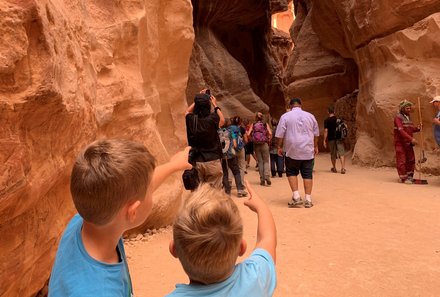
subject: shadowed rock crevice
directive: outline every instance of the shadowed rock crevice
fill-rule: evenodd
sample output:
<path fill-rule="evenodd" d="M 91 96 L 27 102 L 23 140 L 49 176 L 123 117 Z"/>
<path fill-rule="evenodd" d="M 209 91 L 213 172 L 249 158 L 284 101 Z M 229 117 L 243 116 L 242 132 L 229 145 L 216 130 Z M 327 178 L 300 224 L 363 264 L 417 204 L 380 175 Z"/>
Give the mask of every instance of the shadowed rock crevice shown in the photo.
<path fill-rule="evenodd" d="M 212 1 L 206 2 L 193 0 L 194 11 L 193 13 L 196 38 L 192 56 L 187 93 L 188 102 L 192 101 L 194 93 L 207 86 L 217 98 L 227 116 L 232 116 L 238 114 L 245 117 L 252 118 L 255 111 L 261 111 L 279 115 L 284 111 L 284 99 L 282 83 L 279 75 L 281 71 L 270 48 L 272 35 L 270 23 L 270 2 L 265 0 L 251 1 Z M 287 4 L 282 1 L 273 9 L 287 9 Z"/>
<path fill-rule="evenodd" d="M 325 46 L 321 43 L 319 35 L 315 32 L 312 20 L 315 2 L 305 0 L 303 1 L 297 1 L 295 22 L 291 29 L 291 34 L 295 47 L 290 57 L 284 77 L 284 82 L 287 87 L 286 94 L 290 97 L 299 97 L 303 99 L 303 105 L 304 109 L 314 114 L 323 130 L 323 120 L 327 117 L 327 107 L 335 103 L 338 99 L 354 92 L 358 87 L 358 72 L 356 62 L 351 58 L 344 58 L 335 50 Z"/>

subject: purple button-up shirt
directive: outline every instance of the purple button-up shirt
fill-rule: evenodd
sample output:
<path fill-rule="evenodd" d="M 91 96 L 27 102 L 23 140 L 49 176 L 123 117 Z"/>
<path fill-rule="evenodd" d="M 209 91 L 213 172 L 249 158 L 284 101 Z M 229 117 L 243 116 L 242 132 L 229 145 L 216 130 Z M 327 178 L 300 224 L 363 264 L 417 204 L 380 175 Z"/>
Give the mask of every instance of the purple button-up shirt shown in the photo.
<path fill-rule="evenodd" d="M 292 110 L 282 115 L 277 128 L 275 137 L 280 138 L 284 138 L 284 145 L 283 150 L 289 158 L 297 160 L 309 160 L 314 159 L 314 137 L 319 137 L 319 128 L 315 117 L 311 113 L 303 111 L 300 107 L 294 107 Z"/>

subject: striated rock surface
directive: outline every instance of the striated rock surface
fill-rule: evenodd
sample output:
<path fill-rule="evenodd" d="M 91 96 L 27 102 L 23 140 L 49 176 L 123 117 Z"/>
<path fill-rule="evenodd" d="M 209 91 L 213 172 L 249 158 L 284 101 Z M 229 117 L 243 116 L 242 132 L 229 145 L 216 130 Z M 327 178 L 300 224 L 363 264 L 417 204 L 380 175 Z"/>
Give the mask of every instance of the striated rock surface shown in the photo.
<path fill-rule="evenodd" d="M 224 0 L 208 1 L 191 0 L 194 7 L 194 24 L 196 35 L 195 45 L 192 54 L 188 85 L 186 93 L 188 102 L 192 102 L 195 93 L 206 87 L 216 96 L 224 112 L 227 117 L 238 115 L 247 118 L 253 119 L 256 111 L 260 111 L 278 116 L 284 112 L 284 98 L 282 82 L 278 75 L 281 71 L 270 48 L 272 35 L 270 19 L 270 13 L 288 9 L 288 1 L 277 1 L 259 0 L 255 1 L 245 0 L 223 1 Z"/>
<path fill-rule="evenodd" d="M 327 115 L 327 107 L 332 104 L 339 98 L 351 93 L 358 87 L 357 81 L 358 77 L 357 72 L 357 68 L 353 60 L 344 58 L 336 52 L 323 46 L 312 25 L 312 16 L 314 9 L 314 2 L 310 1 L 301 1 L 295 8 L 297 12 L 295 23 L 291 29 L 292 38 L 295 45 L 294 51 L 290 57 L 284 77 L 284 81 L 287 86 L 286 93 L 289 98 L 294 97 L 299 97 L 303 99 L 303 108 L 308 111 L 313 113 L 322 127 L 323 122 Z"/>
<path fill-rule="evenodd" d="M 276 77 L 281 81 L 283 87 L 286 88 L 283 82 L 283 78 L 285 74 L 287 68 L 289 56 L 292 51 L 293 47 L 293 42 L 288 34 L 273 27 L 272 34 L 270 51 L 272 56 L 276 62 L 278 72 L 275 73 Z"/>
<path fill-rule="evenodd" d="M 437 70 L 440 66 L 440 24 L 439 20 L 440 2 L 435 0 L 385 1 L 352 0 L 342 1 L 315 1 L 297 0 L 294 7 L 297 12 L 297 20 L 291 32 L 296 47 L 289 61 L 288 72 L 285 77 L 288 95 L 301 94 L 313 101 L 317 101 L 315 105 L 324 108 L 331 99 L 319 97 L 330 91 L 336 98 L 351 93 L 350 89 L 359 89 L 356 110 L 356 123 L 357 133 L 353 159 L 360 164 L 380 166 L 387 165 L 394 165 L 394 149 L 392 143 L 392 123 L 399 102 L 403 99 L 408 99 L 416 103 L 419 96 L 421 100 L 422 118 L 425 129 L 423 144 L 429 160 L 422 170 L 440 175 L 439 156 L 431 153 L 434 146 L 430 122 L 433 112 L 428 102 L 434 96 L 440 94 L 439 85 L 440 75 Z M 331 83 L 326 82 L 322 75 L 334 78 Z M 414 122 L 419 122 L 416 111 L 413 115 Z M 355 78 L 344 75 L 337 77 L 342 73 L 351 73 Z M 310 36 L 304 40 L 301 36 Z M 358 85 L 352 83 L 357 80 Z"/>
<path fill-rule="evenodd" d="M 185 134 L 183 113 L 187 105 L 183 99 L 187 80 L 187 72 L 194 36 L 192 24 L 192 7 L 188 1 L 179 0 L 170 5 L 160 0 L 148 1 L 28 1 L 0 1 L 0 221 L 0 231 L 3 237 L 0 244 L 0 296 L 33 296 L 41 289 L 48 278 L 59 238 L 67 222 L 75 212 L 69 193 L 69 182 L 72 163 L 80 149 L 93 140 L 103 137 L 127 138 L 143 142 L 157 158 L 159 164 L 167 160 L 169 155 L 183 146 Z M 180 176 L 176 175 L 157 191 L 153 214 L 141 229 L 163 226 L 170 223 L 178 207 L 182 189 Z"/>
<path fill-rule="evenodd" d="M 436 145 L 432 135 L 431 120 L 434 114 L 429 102 L 432 97 L 440 93 L 440 74 L 438 70 L 440 66 L 440 12 L 427 17 L 407 29 L 401 30 L 382 38 L 376 39 L 355 52 L 360 65 L 360 84 L 359 103 L 357 108 L 358 120 L 368 124 L 359 127 L 358 139 L 375 148 L 370 150 L 363 150 L 362 146 L 356 147 L 354 157 L 358 163 L 381 165 L 391 165 L 394 161 L 393 139 L 390 135 L 393 131 L 393 118 L 397 112 L 398 103 L 405 98 L 417 104 L 418 98 L 421 102 L 422 119 L 425 129 L 425 138 L 424 145 L 429 155 L 425 170 L 432 173 L 440 174 L 439 164 L 440 160 L 438 154 L 430 154 Z M 412 115 L 414 123 L 420 123 L 417 105 Z M 420 140 L 420 134 L 415 134 L 416 138 Z M 419 145 L 416 150 L 420 149 Z"/>

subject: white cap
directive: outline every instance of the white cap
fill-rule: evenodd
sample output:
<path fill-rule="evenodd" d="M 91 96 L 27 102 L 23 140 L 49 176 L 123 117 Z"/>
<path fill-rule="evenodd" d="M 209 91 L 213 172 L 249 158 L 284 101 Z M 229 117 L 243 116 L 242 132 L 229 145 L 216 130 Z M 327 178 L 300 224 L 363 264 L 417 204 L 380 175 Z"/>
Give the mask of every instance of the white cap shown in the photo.
<path fill-rule="evenodd" d="M 429 103 L 440 102 L 440 96 L 436 96 L 432 99 L 434 100 L 429 101 L 431 102 Z"/>

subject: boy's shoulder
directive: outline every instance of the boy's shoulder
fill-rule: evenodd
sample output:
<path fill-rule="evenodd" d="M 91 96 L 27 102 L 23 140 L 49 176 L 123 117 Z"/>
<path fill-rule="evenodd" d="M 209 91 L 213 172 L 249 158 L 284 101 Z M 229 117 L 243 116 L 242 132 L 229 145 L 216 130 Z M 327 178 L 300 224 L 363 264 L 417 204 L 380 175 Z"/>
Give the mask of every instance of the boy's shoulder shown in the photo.
<path fill-rule="evenodd" d="M 109 264 L 97 261 L 90 256 L 85 249 L 81 237 L 81 231 L 83 224 L 83 220 L 77 213 L 68 224 L 61 238 L 55 260 L 52 270 L 49 285 L 49 297 L 68 296 L 105 296 L 106 292 L 117 292 L 112 296 L 128 296 L 127 292 L 129 289 L 129 276 L 126 264 L 125 253 L 121 239 L 118 245 L 118 249 L 121 255 L 122 261 L 116 264 Z M 103 287 L 103 280 L 106 280 Z"/>
<path fill-rule="evenodd" d="M 264 249 L 260 248 L 257 248 L 252 252 L 250 256 L 243 261 L 243 262 L 238 264 L 236 268 L 244 265 L 256 267 L 260 272 L 262 268 L 271 270 L 273 268 L 274 272 L 275 270 L 275 264 L 273 259 L 269 252 Z M 245 268 L 241 273 L 249 273 L 248 269 L 246 269 L 250 267 Z"/>
<path fill-rule="evenodd" d="M 231 276 L 222 282 L 209 285 L 192 285 L 180 284 L 176 285 L 176 289 L 166 297 L 201 296 L 213 297 L 224 296 L 227 291 L 229 296 L 246 296 L 265 297 L 272 296 L 276 287 L 276 275 L 275 264 L 270 254 L 264 249 L 258 248 L 253 251 L 251 255 L 242 262 L 237 264 Z"/>
<path fill-rule="evenodd" d="M 83 219 L 79 214 L 75 214 L 71 219 L 67 225 L 64 231 L 59 244 L 58 251 L 62 248 L 72 247 L 68 243 L 66 246 L 65 242 L 75 240 L 75 236 L 76 232 L 82 228 L 83 223 Z"/>

